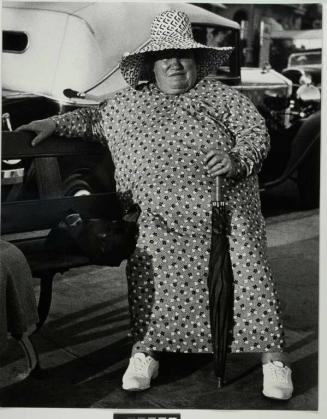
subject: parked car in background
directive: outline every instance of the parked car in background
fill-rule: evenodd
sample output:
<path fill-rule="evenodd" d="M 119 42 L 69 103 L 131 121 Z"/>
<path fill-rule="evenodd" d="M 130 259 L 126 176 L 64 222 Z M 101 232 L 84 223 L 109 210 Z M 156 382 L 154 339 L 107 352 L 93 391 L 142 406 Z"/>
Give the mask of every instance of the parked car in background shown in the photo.
<path fill-rule="evenodd" d="M 283 69 L 283 73 L 287 72 L 290 78 L 292 77 L 293 83 L 299 85 L 301 82 L 301 77 L 305 77 L 309 78 L 313 85 L 317 86 L 319 89 L 321 86 L 321 81 L 322 59 L 322 49 L 317 48 L 315 49 L 310 49 L 300 52 L 293 53 L 288 57 L 287 67 Z M 294 77 L 293 78 L 291 71 L 293 70 Z"/>
<path fill-rule="evenodd" d="M 232 45 L 234 49 L 229 61 L 209 76 L 216 78 L 248 95 L 265 117 L 272 139 L 272 149 L 260 176 L 261 189 L 269 188 L 291 177 L 297 182 L 306 208 L 318 205 L 319 184 L 314 186 L 316 192 L 309 191 L 302 179 L 312 179 L 319 166 L 319 148 L 317 153 L 318 137 L 312 138 L 313 127 L 320 134 L 320 119 L 312 119 L 312 127 L 309 122 L 311 115 L 299 113 L 295 116 L 293 84 L 289 77 L 270 68 L 240 68 L 240 28 L 238 23 L 214 14 L 196 6 L 183 3 L 72 3 L 66 2 L 50 3 L 4 2 L 2 19 L 3 37 L 2 80 L 3 84 L 3 129 L 8 130 L 28 122 L 68 111 L 79 107 L 94 106 L 126 85 L 119 71 L 119 62 L 123 54 L 134 51 L 148 42 L 148 29 L 155 15 L 164 10 L 171 8 L 181 9 L 189 15 L 196 40 L 209 45 Z M 60 159 L 60 167 L 65 184 L 64 195 L 79 195 L 114 187 L 112 176 L 112 161 L 103 162 L 103 176 L 93 172 L 94 161 Z M 27 199 L 33 192 L 33 176 L 28 191 L 22 190 L 19 196 L 8 193 L 9 188 L 29 171 L 28 162 L 5 162 L 3 179 L 8 199 Z"/>
<path fill-rule="evenodd" d="M 290 132 L 289 145 L 293 156 L 288 163 L 289 172 L 296 165 L 295 175 L 302 203 L 305 208 L 316 208 L 319 204 L 320 178 L 320 135 L 321 113 L 321 83 L 322 61 L 322 29 L 299 31 L 286 30 L 271 33 L 270 61 L 272 66 L 277 69 L 292 82 L 292 93 L 287 103 L 274 98 L 268 99 L 266 113 L 270 113 L 277 119 L 286 115 L 286 132 Z M 262 174 L 263 178 L 270 177 L 273 169 L 273 160 L 277 160 L 279 156 L 283 157 L 284 151 L 278 149 L 276 141 L 272 141 L 272 151 Z M 287 171 L 280 178 L 285 178 Z M 309 136 L 311 140 L 307 141 Z"/>
<path fill-rule="evenodd" d="M 322 50 L 322 29 L 311 29 L 309 30 L 288 30 L 274 31 L 270 33 L 270 62 L 272 67 L 278 71 L 281 71 L 288 66 L 289 58 L 292 53 L 301 53 L 312 50 Z"/>

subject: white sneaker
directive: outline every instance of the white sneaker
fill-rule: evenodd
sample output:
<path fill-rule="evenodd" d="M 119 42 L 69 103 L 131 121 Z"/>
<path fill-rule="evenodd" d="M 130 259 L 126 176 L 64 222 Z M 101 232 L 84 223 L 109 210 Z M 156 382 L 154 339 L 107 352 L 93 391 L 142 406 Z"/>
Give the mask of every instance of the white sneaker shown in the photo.
<path fill-rule="evenodd" d="M 150 356 L 143 353 L 137 353 L 129 359 L 129 365 L 123 377 L 122 382 L 122 389 L 130 391 L 138 391 L 148 389 L 150 386 L 151 379 L 158 377 L 159 362 Z"/>
<path fill-rule="evenodd" d="M 264 396 L 275 399 L 283 400 L 287 400 L 291 398 L 293 391 L 293 385 L 291 376 L 292 372 L 290 368 L 283 364 L 283 362 L 277 361 L 273 361 L 263 364 L 263 392 Z"/>

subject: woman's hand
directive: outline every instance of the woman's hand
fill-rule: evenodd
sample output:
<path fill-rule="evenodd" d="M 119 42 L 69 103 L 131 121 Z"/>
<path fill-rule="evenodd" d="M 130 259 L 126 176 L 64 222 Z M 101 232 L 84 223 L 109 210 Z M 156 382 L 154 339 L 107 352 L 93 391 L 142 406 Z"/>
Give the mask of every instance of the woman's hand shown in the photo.
<path fill-rule="evenodd" d="M 55 121 L 49 118 L 47 119 L 32 121 L 31 123 L 19 126 L 15 131 L 31 131 L 37 134 L 35 138 L 32 140 L 31 145 L 34 146 L 41 142 L 45 139 L 52 135 L 55 131 L 56 125 Z"/>
<path fill-rule="evenodd" d="M 225 175 L 229 176 L 233 170 L 233 164 L 231 159 L 229 155 L 225 152 L 216 149 L 212 149 L 206 154 L 204 162 L 206 168 L 210 177 L 216 177 L 221 175 Z"/>

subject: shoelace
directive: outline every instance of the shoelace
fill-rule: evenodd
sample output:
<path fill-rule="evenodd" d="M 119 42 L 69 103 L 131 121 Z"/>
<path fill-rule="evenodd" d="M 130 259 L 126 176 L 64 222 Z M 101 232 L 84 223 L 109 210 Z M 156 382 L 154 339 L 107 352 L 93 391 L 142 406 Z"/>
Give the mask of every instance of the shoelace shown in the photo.
<path fill-rule="evenodd" d="M 286 384 L 288 381 L 287 376 L 288 378 L 287 369 L 283 366 L 284 367 L 277 366 L 272 363 L 269 366 L 272 373 L 272 376 L 275 382 Z"/>
<path fill-rule="evenodd" d="M 144 358 L 134 357 L 132 360 L 134 369 L 139 375 L 147 377 L 147 370 L 151 361 L 151 359 L 149 358 Z"/>

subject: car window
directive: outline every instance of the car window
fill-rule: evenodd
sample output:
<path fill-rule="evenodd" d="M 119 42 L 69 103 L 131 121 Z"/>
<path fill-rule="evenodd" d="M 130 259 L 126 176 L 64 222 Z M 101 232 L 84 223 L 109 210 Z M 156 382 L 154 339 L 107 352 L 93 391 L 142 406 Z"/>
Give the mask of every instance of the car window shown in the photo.
<path fill-rule="evenodd" d="M 28 43 L 28 37 L 26 33 L 18 31 L 6 31 L 6 30 L 2 32 L 2 40 L 3 52 L 10 53 L 22 53 L 27 49 Z"/>
<path fill-rule="evenodd" d="M 322 62 L 322 58 L 321 51 L 317 51 L 313 52 L 308 52 L 295 54 L 291 54 L 289 58 L 289 66 L 302 66 L 316 64 L 321 64 Z"/>
<path fill-rule="evenodd" d="M 308 54 L 307 50 L 319 48 L 319 43 L 321 43 L 321 39 L 300 39 L 302 38 L 295 39 L 289 37 L 285 38 L 272 38 L 270 46 L 270 62 L 273 68 L 277 70 L 277 71 L 281 71 L 289 65 L 290 65 L 289 59 L 290 56 L 303 56 Z M 319 59 L 318 57 L 312 58 L 308 58 L 309 62 L 312 59 L 312 60 Z M 296 63 L 291 65 L 305 65 Z M 321 54 L 320 57 L 319 63 L 321 63 Z M 312 64 L 314 62 L 310 62 Z"/>

